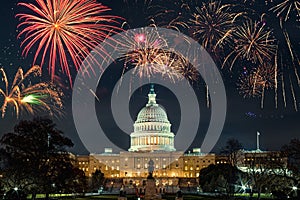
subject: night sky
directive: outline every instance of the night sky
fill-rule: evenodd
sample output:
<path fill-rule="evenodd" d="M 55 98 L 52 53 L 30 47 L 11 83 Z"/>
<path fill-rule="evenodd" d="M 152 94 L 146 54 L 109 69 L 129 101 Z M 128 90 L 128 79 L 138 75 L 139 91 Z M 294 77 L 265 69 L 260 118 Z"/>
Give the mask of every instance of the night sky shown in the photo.
<path fill-rule="evenodd" d="M 295 110 L 292 94 L 287 85 L 286 94 L 286 108 L 284 105 L 282 97 L 279 96 L 277 109 L 275 108 L 274 97 L 274 90 L 266 91 L 264 109 L 260 108 L 260 98 L 253 98 L 245 99 L 239 93 L 236 82 L 240 74 L 249 69 L 250 65 L 237 63 L 232 72 L 226 69 L 220 70 L 225 84 L 227 96 L 227 113 L 225 125 L 221 136 L 213 151 L 218 152 L 229 138 L 236 138 L 243 144 L 246 149 L 256 149 L 256 133 L 258 130 L 261 134 L 261 150 L 279 150 L 282 145 L 286 144 L 293 138 L 299 138 L 300 123 L 300 112 Z M 15 15 L 23 11 L 21 7 L 17 6 L 18 0 L 11 0 L 7 1 L 3 1 L 0 10 L 1 14 L 0 23 L 0 67 L 4 68 L 10 80 L 18 68 L 28 69 L 32 64 L 32 54 L 26 57 L 21 56 L 22 47 L 20 48 L 21 39 L 17 39 L 18 30 L 17 26 L 19 22 Z M 129 137 L 118 128 L 113 119 L 110 109 L 110 99 L 112 90 L 122 73 L 122 64 L 119 60 L 105 72 L 105 76 L 100 80 L 96 94 L 100 100 L 99 102 L 95 100 L 95 106 L 98 113 L 98 119 L 103 128 L 108 135 L 110 140 L 125 150 L 129 148 Z M 147 9 L 147 2 L 136 0 L 128 0 L 124 2 L 123 0 L 97 0 L 113 9 L 110 14 L 121 16 L 130 24 L 130 28 L 134 28 L 143 27 L 149 25 L 149 16 L 151 16 L 151 9 Z M 64 93 L 63 100 L 64 104 L 63 115 L 58 117 L 53 118 L 58 128 L 62 130 L 66 135 L 72 139 L 75 144 L 71 151 L 77 154 L 84 154 L 88 153 L 77 134 L 72 115 L 71 103 L 72 90 L 69 86 L 66 75 L 60 72 L 56 75 L 60 78 L 60 85 Z M 157 95 L 157 100 L 167 111 L 169 119 L 172 124 L 172 130 L 175 134 L 179 126 L 180 106 L 175 96 L 168 88 L 158 85 L 155 88 Z M 279 20 L 274 13 L 268 10 L 269 7 L 281 1 L 274 1 L 269 4 L 247 1 L 244 5 L 249 11 L 254 19 L 258 19 L 262 13 L 266 13 L 265 17 L 266 23 L 272 30 L 279 41 L 284 40 L 279 24 Z M 201 118 L 200 122 L 194 122 L 199 124 L 198 134 L 190 148 L 201 146 L 202 140 L 209 123 L 210 109 L 206 107 L 205 96 L 205 92 L 203 84 L 194 84 L 195 91 L 198 96 L 201 113 Z M 147 103 L 147 95 L 150 85 L 144 85 L 134 93 L 130 100 L 130 113 L 134 121 L 138 112 Z M 18 119 L 9 108 L 4 118 L 0 118 L 0 134 L 2 135 L 11 131 L 16 123 L 22 119 L 30 119 L 34 116 L 22 113 Z M 299 47 L 300 36 L 299 33 L 299 21 L 292 17 L 286 23 L 285 27 L 292 42 L 294 54 L 296 55 L 300 54 Z M 294 83 L 294 91 L 298 109 L 300 108 L 300 90 L 298 85 Z M 290 60 L 287 55 L 288 49 L 285 45 L 281 45 L 279 51 L 284 52 L 280 55 L 286 56 L 287 66 Z M 166 1 L 163 6 L 169 5 L 171 9 L 180 12 L 180 6 L 170 3 Z M 49 80 L 47 67 L 43 65 L 43 79 Z M 284 69 L 279 73 L 288 73 L 288 69 Z M 194 6 L 196 1 L 188 1 Z M 295 82 L 295 78 L 292 77 L 290 81 Z M 72 71 L 73 78 L 77 74 Z M 41 116 L 45 116 L 45 113 L 40 113 Z M 23 1 L 22 2 L 33 2 L 35 1 Z M 289 79 L 286 84 L 289 85 Z M 155 5 L 155 1 L 151 2 Z M 200 0 L 198 5 L 201 5 Z"/>

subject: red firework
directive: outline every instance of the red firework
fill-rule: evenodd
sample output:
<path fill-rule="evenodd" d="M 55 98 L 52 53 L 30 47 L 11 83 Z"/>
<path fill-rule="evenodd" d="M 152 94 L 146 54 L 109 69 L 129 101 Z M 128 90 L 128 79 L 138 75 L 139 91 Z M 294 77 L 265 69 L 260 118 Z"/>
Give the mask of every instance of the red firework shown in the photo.
<path fill-rule="evenodd" d="M 21 22 L 18 26 L 24 29 L 19 33 L 18 38 L 22 36 L 24 38 L 20 46 L 24 48 L 22 54 L 26 57 L 31 50 L 35 51 L 33 63 L 36 63 L 39 57 L 41 57 L 39 65 L 42 66 L 48 59 L 48 69 L 53 80 L 54 77 L 58 60 L 64 74 L 65 72 L 69 78 L 70 83 L 72 86 L 72 80 L 69 65 L 73 64 L 77 72 L 82 62 L 93 48 L 110 36 L 110 34 L 115 33 L 122 29 L 117 26 L 120 17 L 104 14 L 111 9 L 93 0 L 36 0 L 37 5 L 29 3 L 19 3 L 18 5 L 23 6 L 30 10 L 31 13 L 21 13 L 16 15 Z M 104 50 L 98 53 L 107 54 Z M 71 61 L 68 60 L 69 57 Z"/>

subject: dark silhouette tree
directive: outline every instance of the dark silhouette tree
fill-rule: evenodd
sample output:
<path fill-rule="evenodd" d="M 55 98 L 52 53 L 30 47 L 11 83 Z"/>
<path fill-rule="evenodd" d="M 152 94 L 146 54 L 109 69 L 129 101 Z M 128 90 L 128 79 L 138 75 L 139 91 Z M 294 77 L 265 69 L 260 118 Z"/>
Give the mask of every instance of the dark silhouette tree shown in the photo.
<path fill-rule="evenodd" d="M 20 190 L 32 193 L 32 197 L 35 198 L 35 193 L 45 193 L 47 199 L 50 193 L 67 188 L 68 181 L 74 177 L 72 173 L 74 168 L 72 164 L 72 158 L 71 154 L 67 152 L 67 148 L 74 146 L 71 140 L 63 135 L 62 131 L 56 129 L 52 120 L 43 118 L 36 118 L 32 120 L 24 120 L 19 122 L 14 128 L 14 132 L 5 134 L 1 139 L 0 142 L 2 146 L 0 150 L 3 164 L 3 176 L 2 180 L 8 190 L 16 187 Z"/>
<path fill-rule="evenodd" d="M 226 156 L 228 161 L 232 166 L 236 166 L 240 156 L 241 151 L 243 147 L 243 146 L 237 139 L 231 138 L 226 143 L 225 148 L 224 146 L 221 150 L 221 154 L 225 155 Z"/>
<path fill-rule="evenodd" d="M 229 198 L 233 197 L 235 192 L 238 190 L 236 186 L 240 185 L 239 181 L 246 178 L 246 174 L 240 170 L 236 167 L 231 165 L 232 164 L 219 164 L 217 165 L 210 165 L 206 168 L 201 169 L 199 179 L 199 183 L 204 192 L 216 192 L 223 195 L 225 197 Z"/>
<path fill-rule="evenodd" d="M 296 189 L 297 188 L 294 192 L 295 192 L 295 196 L 299 197 L 298 196 L 300 184 L 300 140 L 298 139 L 292 139 L 289 144 L 283 146 L 281 150 L 282 152 L 282 157 L 287 157 L 287 167 L 286 165 L 287 170 L 283 170 L 284 174 L 285 177 L 290 179 L 291 181 L 292 179 L 293 185 Z M 288 172 L 290 173 L 285 173 Z"/>
<path fill-rule="evenodd" d="M 98 190 L 101 186 L 103 186 L 105 178 L 104 175 L 105 174 L 100 171 L 102 170 L 97 169 L 93 174 L 92 172 L 91 183 L 91 188 L 94 192 L 94 190 Z"/>

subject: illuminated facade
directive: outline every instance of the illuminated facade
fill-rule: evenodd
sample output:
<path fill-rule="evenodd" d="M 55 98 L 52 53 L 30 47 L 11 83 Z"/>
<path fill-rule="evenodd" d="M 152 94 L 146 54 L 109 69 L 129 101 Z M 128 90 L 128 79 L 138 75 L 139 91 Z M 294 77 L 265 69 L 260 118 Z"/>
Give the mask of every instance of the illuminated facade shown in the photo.
<path fill-rule="evenodd" d="M 115 185 L 118 180 L 122 179 L 122 184 L 126 184 L 130 183 L 140 187 L 148 174 L 148 163 L 150 160 L 154 161 L 154 170 L 153 175 L 157 181 L 157 185 L 166 186 L 166 185 L 197 186 L 198 177 L 201 169 L 206 167 L 211 164 L 215 164 L 215 154 L 206 154 L 201 152 L 199 148 L 194 149 L 193 151 L 186 154 L 181 151 L 176 151 L 174 144 L 174 135 L 171 131 L 171 125 L 168 119 L 165 109 L 156 102 L 156 95 L 152 85 L 148 97 L 148 103 L 140 111 L 134 124 L 134 131 L 130 134 L 131 141 L 129 150 L 120 152 L 115 155 L 110 148 L 106 148 L 103 154 L 92 154 L 85 156 L 77 156 L 77 163 L 79 168 L 85 172 L 86 176 L 90 176 L 98 169 L 102 171 L 105 177 L 111 179 L 108 184 L 113 183 L 115 188 L 121 185 Z M 184 179 L 186 181 L 179 181 Z"/>

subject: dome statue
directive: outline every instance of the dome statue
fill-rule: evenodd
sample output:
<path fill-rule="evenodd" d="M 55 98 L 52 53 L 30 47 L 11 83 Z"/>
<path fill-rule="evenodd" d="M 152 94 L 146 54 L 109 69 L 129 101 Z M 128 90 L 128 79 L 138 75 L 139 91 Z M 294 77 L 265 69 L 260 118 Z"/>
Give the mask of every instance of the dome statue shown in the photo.
<path fill-rule="evenodd" d="M 177 151 L 174 147 L 174 135 L 171 131 L 171 125 L 168 119 L 167 113 L 163 107 L 156 102 L 156 95 L 154 89 L 154 85 L 151 85 L 150 91 L 148 95 L 148 102 L 145 107 L 142 108 L 138 114 L 136 120 L 134 124 L 134 132 L 132 132 L 130 136 L 131 138 L 131 146 L 129 150 L 134 152 L 139 151 Z"/>

